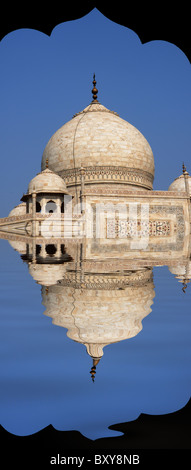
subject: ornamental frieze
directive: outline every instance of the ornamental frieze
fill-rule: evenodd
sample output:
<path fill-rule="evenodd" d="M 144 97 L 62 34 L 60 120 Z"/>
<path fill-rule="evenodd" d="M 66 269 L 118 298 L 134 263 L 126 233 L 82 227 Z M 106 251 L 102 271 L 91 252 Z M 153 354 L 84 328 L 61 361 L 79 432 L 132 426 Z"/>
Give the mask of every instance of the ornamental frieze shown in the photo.
<path fill-rule="evenodd" d="M 152 273 L 151 269 L 144 269 L 142 270 L 137 270 L 136 272 L 130 271 L 125 275 L 106 275 L 99 273 L 95 273 L 91 274 L 87 273 L 83 273 L 83 277 L 81 276 L 81 272 L 66 272 L 60 284 L 66 286 L 78 288 L 99 289 L 114 290 L 118 289 L 122 289 L 128 286 L 137 286 L 144 285 L 153 280 Z"/>
<path fill-rule="evenodd" d="M 90 167 L 83 167 L 84 175 L 84 180 L 85 184 L 91 183 L 104 182 L 110 182 L 123 183 L 134 184 L 144 186 L 149 189 L 152 189 L 153 177 L 151 174 L 144 170 L 134 169 L 126 167 L 114 166 L 94 166 Z M 72 186 L 77 184 L 81 184 L 81 168 L 74 168 L 76 169 L 63 170 L 58 173 L 64 180 L 67 186 Z"/>

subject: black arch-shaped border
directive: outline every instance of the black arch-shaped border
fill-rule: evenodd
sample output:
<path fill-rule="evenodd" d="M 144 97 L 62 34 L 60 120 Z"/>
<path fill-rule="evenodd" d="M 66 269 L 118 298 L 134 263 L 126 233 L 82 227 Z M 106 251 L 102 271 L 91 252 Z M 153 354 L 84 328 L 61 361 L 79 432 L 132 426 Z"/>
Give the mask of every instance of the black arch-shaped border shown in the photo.
<path fill-rule="evenodd" d="M 174 44 L 182 50 L 191 62 L 190 16 L 189 13 L 189 3 L 184 1 L 173 3 L 168 7 L 166 2 L 155 3 L 145 2 L 126 2 L 128 1 L 109 2 L 106 6 L 104 2 L 91 0 L 87 2 L 76 2 L 74 7 L 73 2 L 54 2 L 44 3 L 45 7 L 40 8 L 39 3 L 35 5 L 34 1 L 31 5 L 27 3 L 18 4 L 17 2 L 9 4 L 8 2 L 2 5 L 0 19 L 0 40 L 11 31 L 22 28 L 30 28 L 38 30 L 49 35 L 55 26 L 65 21 L 74 20 L 87 15 L 93 8 L 97 8 L 103 15 L 115 22 L 131 29 L 137 33 L 143 43 L 153 40 L 162 40 L 170 42 Z M 94 50 L 94 45 L 96 45 L 96 38 L 92 38 L 92 53 Z"/>

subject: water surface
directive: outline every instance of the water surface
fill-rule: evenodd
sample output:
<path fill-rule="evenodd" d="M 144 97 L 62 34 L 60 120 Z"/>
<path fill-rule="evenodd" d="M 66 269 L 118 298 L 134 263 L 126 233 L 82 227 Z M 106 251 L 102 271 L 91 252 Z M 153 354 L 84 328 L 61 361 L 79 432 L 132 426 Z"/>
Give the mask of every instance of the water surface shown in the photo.
<path fill-rule="evenodd" d="M 191 382 L 190 369 L 191 346 L 190 341 L 191 319 L 190 311 L 191 285 L 183 293 L 181 283 L 170 272 L 167 266 L 153 268 L 155 295 L 152 306 L 152 312 L 143 319 L 143 329 L 135 337 L 104 347 L 104 355 L 97 367 L 95 381 L 91 380 L 90 371 L 92 364 L 91 358 L 86 352 L 85 346 L 68 338 L 66 329 L 52 324 L 52 319 L 43 314 L 46 308 L 42 305 L 41 288 L 29 274 L 27 264 L 22 261 L 19 254 L 10 245 L 7 241 L 0 240 L 1 259 L 0 276 L 0 347 L 1 374 L 0 385 L 0 421 L 3 427 L 11 433 L 21 436 L 33 434 L 51 424 L 58 430 L 77 430 L 90 439 L 96 439 L 120 434 L 107 428 L 113 424 L 135 420 L 142 413 L 156 415 L 172 413 L 184 407 L 190 398 L 190 388 Z"/>

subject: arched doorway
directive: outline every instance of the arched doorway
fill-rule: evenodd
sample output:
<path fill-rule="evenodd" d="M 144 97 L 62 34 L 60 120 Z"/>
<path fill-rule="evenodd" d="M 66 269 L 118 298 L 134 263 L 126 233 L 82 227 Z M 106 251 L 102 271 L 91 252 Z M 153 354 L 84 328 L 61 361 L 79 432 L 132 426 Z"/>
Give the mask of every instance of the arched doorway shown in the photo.
<path fill-rule="evenodd" d="M 50 214 L 52 213 L 56 213 L 57 211 L 57 205 L 54 201 L 50 200 L 51 201 L 48 201 L 45 208 L 45 212 Z"/>

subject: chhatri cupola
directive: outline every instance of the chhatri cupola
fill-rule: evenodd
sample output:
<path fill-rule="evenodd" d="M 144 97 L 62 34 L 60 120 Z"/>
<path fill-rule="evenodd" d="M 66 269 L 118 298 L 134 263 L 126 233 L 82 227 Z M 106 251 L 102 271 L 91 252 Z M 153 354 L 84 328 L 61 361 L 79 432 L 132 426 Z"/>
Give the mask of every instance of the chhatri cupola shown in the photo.
<path fill-rule="evenodd" d="M 38 212 L 45 213 L 51 213 L 55 212 L 59 213 L 64 212 L 64 196 L 69 194 L 64 181 L 58 174 L 49 169 L 48 164 L 48 159 L 46 159 L 46 163 L 45 168 L 42 172 L 38 173 L 29 183 L 28 188 L 26 194 L 23 194 L 21 199 L 26 205 L 26 213 L 34 213 Z"/>
<path fill-rule="evenodd" d="M 191 197 L 191 177 L 186 169 L 185 165 L 183 164 L 182 170 L 183 170 L 181 175 L 174 180 L 171 184 L 168 189 L 170 191 L 175 191 L 179 193 L 180 192 L 185 191 L 188 195 L 188 197 Z"/>
<path fill-rule="evenodd" d="M 120 117 L 117 113 L 108 109 L 99 102 L 97 98 L 98 91 L 96 87 L 95 75 L 94 75 L 92 92 L 93 96 L 92 102 L 84 109 L 73 116 L 71 120 L 67 122 L 53 134 L 46 146 L 43 153 L 41 165 L 41 169 L 45 170 L 47 158 L 49 163 L 49 168 L 63 178 L 67 186 L 74 195 L 76 186 L 80 188 L 81 180 L 81 168 L 83 168 L 85 185 L 95 188 L 99 188 L 124 189 L 134 190 L 142 189 L 150 190 L 153 188 L 154 170 L 154 159 L 151 147 L 141 132 L 128 122 Z"/>

